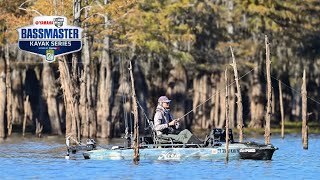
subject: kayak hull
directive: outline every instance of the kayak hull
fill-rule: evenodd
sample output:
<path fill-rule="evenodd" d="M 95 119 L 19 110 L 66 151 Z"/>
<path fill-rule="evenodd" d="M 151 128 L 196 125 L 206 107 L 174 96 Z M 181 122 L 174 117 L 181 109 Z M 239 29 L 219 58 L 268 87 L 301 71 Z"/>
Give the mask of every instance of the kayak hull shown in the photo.
<path fill-rule="evenodd" d="M 153 148 L 147 147 L 141 147 L 139 150 L 140 160 L 162 160 L 166 161 L 171 160 L 177 160 L 175 161 L 196 159 L 205 160 L 222 160 L 226 159 L 226 148 L 225 144 L 220 144 L 219 146 L 207 147 L 175 147 L 157 148 L 155 145 Z M 273 153 L 277 148 L 271 145 L 265 145 L 255 146 L 249 145 L 245 143 L 234 143 L 229 145 L 228 156 L 229 160 L 236 159 L 244 159 L 267 160 L 271 160 Z M 128 149 L 122 148 L 115 148 L 111 149 L 100 149 L 88 151 L 84 151 L 83 155 L 85 159 L 112 160 L 132 160 L 134 152 L 132 148 Z"/>

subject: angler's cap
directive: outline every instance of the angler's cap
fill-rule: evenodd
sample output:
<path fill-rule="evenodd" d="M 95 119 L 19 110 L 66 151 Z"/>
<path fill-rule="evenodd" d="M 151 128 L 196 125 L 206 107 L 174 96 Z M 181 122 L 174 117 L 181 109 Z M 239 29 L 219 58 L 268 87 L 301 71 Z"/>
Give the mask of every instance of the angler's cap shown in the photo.
<path fill-rule="evenodd" d="M 160 98 L 159 96 L 158 102 L 167 102 L 167 103 L 171 101 L 172 100 L 167 99 L 169 98 L 165 96 L 161 96 Z"/>

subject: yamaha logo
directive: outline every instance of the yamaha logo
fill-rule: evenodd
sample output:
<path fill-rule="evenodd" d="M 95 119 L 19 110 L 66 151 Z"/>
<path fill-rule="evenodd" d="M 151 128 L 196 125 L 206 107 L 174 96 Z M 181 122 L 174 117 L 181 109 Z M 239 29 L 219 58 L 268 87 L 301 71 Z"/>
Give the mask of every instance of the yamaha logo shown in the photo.
<path fill-rule="evenodd" d="M 56 56 L 60 56 L 81 50 L 82 46 L 82 38 L 81 34 L 83 29 L 78 27 L 67 25 L 67 18 L 62 16 L 39 16 L 34 18 L 33 25 L 25 26 L 17 29 L 19 36 L 18 44 L 20 49 L 28 52 L 42 56 L 49 62 L 53 62 Z"/>

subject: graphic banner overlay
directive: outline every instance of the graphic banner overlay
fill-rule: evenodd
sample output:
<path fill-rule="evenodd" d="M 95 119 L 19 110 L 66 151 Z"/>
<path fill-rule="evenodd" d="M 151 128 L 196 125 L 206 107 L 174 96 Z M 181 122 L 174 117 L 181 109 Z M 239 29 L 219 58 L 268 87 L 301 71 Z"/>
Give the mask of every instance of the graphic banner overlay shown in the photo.
<path fill-rule="evenodd" d="M 45 57 L 46 61 L 53 62 L 56 56 L 64 55 L 81 50 L 82 46 L 82 33 L 83 29 L 78 27 L 74 26 L 67 25 L 67 18 L 63 16 L 38 16 L 33 19 L 33 25 L 26 26 L 18 28 L 19 38 L 18 43 L 20 49 L 25 51 Z"/>

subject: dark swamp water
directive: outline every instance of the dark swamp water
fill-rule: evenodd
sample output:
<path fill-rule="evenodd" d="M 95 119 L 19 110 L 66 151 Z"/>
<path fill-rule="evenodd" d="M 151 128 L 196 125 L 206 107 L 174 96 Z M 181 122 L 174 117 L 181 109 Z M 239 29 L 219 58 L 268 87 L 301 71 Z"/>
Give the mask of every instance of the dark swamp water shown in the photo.
<path fill-rule="evenodd" d="M 309 135 L 309 149 L 304 151 L 301 140 L 301 134 L 295 135 L 286 135 L 285 140 L 278 136 L 273 136 L 271 140 L 272 144 L 280 148 L 275 153 L 271 161 L 241 160 L 232 160 L 227 163 L 223 161 L 211 161 L 203 160 L 172 162 L 146 161 L 141 161 L 138 165 L 134 165 L 132 161 L 85 160 L 80 156 L 78 158 L 67 160 L 64 157 L 66 153 L 65 138 L 48 137 L 40 138 L 25 138 L 11 137 L 0 142 L 0 169 L 1 179 L 167 179 L 269 179 L 320 179 L 320 135 Z M 263 136 L 244 139 L 247 141 L 264 142 Z M 111 144 L 97 140 L 100 145 L 105 147 Z"/>

